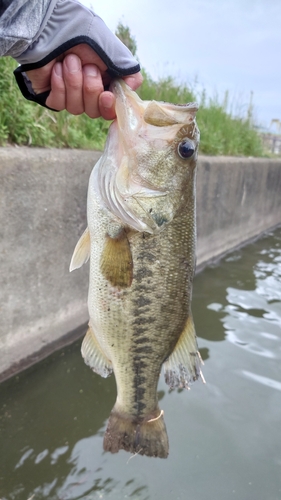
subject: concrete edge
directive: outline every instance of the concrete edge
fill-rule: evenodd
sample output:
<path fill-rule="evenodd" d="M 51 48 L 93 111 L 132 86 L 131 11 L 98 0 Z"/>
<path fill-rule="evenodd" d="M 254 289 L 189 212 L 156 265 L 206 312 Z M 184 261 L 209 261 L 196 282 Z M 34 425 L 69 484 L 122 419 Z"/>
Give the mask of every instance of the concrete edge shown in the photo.
<path fill-rule="evenodd" d="M 253 243 L 263 237 L 274 231 L 280 227 L 281 227 L 281 223 L 279 223 L 253 236 L 234 246 L 206 261 L 201 262 L 197 267 L 196 265 L 196 270 L 195 274 L 199 274 L 207 267 L 220 264 L 218 263 L 232 252 L 239 250 L 244 247 Z"/>
<path fill-rule="evenodd" d="M 67 346 L 82 338 L 82 336 L 86 333 L 87 327 L 87 322 L 74 330 L 68 333 L 56 340 L 46 345 L 38 351 L 16 363 L 14 363 L 11 367 L 0 374 L 0 383 L 5 381 L 23 371 L 43 360 L 55 352 L 58 351 Z"/>

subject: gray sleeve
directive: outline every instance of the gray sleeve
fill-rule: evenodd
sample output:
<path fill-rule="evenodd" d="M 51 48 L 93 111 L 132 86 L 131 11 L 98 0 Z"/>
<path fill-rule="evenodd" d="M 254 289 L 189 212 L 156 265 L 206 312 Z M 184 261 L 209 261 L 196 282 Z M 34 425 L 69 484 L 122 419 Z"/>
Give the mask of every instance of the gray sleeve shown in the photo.
<path fill-rule="evenodd" d="M 119 75 L 130 74 L 130 72 L 137 72 L 133 69 L 138 67 L 138 62 L 133 56 L 129 50 L 108 28 L 100 17 L 92 10 L 83 5 L 77 0 L 56 0 L 50 15 L 46 15 L 44 20 L 34 40 L 26 50 L 16 57 L 17 61 L 22 65 L 28 65 L 41 63 L 45 64 L 65 51 L 80 43 L 88 43 L 106 64 L 109 70 L 116 68 L 116 73 L 118 76 L 118 67 L 121 71 Z"/>
<path fill-rule="evenodd" d="M 1 2 L 0 13 L 0 56 L 8 56 L 17 57 L 28 48 L 36 36 L 41 26 L 51 13 L 57 1 L 58 0 L 4 0 Z"/>
<path fill-rule="evenodd" d="M 45 102 L 49 92 L 40 94 L 35 94 L 26 76 L 26 72 L 42 67 L 52 60 L 57 58 L 75 46 L 81 44 L 87 44 L 98 54 L 107 67 L 108 74 L 113 78 L 134 74 L 140 71 L 139 63 L 129 50 L 109 29 L 102 20 L 93 10 L 86 7 L 77 0 L 14 0 L 4 14 L 6 21 L 2 42 L 5 47 L 4 54 L 13 56 L 21 65 L 14 72 L 18 85 L 24 97 L 45 106 Z M 13 8 L 15 9 L 15 14 L 12 20 L 5 14 Z M 0 44 L 1 42 L 1 24 L 4 20 L 0 18 Z"/>
<path fill-rule="evenodd" d="M 22 66 L 42 66 L 67 50 L 80 43 L 87 43 L 95 50 L 105 63 L 113 76 L 122 76 L 140 71 L 138 62 L 127 48 L 107 27 L 100 17 L 77 0 L 4 0 L 6 7 L 0 19 L 0 55 L 9 55 L 16 59 Z"/>

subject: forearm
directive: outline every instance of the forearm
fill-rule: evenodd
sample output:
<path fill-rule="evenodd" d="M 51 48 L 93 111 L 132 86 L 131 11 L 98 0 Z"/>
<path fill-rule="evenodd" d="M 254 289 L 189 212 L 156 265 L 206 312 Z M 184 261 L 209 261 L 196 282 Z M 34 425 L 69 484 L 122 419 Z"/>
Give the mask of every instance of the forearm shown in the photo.
<path fill-rule="evenodd" d="M 0 8 L 0 56 L 11 56 L 15 59 L 28 48 L 36 37 L 37 33 L 47 21 L 57 1 L 58 0 L 2 0 Z"/>

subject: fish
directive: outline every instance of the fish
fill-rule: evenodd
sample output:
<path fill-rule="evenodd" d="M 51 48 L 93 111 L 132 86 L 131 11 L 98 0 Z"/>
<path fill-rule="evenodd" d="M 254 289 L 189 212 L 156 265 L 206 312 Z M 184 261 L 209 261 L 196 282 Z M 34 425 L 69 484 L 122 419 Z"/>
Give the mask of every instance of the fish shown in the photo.
<path fill-rule="evenodd" d="M 169 443 L 163 413 L 159 406 L 157 395 L 158 380 L 163 365 L 165 381 L 171 389 L 187 387 L 200 377 L 204 381 L 191 309 L 192 287 L 195 268 L 196 226 L 195 197 L 196 167 L 200 134 L 196 121 L 197 103 L 178 105 L 155 101 L 144 101 L 120 79 L 115 79 L 110 88 L 116 99 L 116 118 L 110 126 L 104 152 L 94 167 L 89 180 L 87 204 L 87 228 L 76 245 L 70 264 L 70 271 L 79 268 L 90 259 L 89 291 L 88 295 L 89 325 L 81 350 L 85 363 L 95 372 L 105 378 L 114 372 L 117 388 L 117 398 L 109 418 L 103 441 L 104 450 L 115 453 L 122 449 L 135 454 L 164 458 L 169 454 Z"/>

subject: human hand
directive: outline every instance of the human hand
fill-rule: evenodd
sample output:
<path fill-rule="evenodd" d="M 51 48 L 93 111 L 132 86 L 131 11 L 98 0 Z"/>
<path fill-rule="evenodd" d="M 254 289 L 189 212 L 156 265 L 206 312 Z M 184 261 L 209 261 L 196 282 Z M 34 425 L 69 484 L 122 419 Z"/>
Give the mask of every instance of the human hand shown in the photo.
<path fill-rule="evenodd" d="M 92 118 L 102 116 L 106 119 L 115 119 L 115 103 L 113 94 L 104 90 L 113 78 L 123 78 L 130 87 L 134 90 L 140 86 L 142 82 L 138 61 L 124 44 L 109 30 L 100 17 L 91 10 L 76 0 L 53 0 L 54 10 L 49 13 L 42 26 L 26 50 L 15 58 L 21 64 L 14 72 L 19 87 L 24 97 L 41 105 L 56 110 L 66 109 L 73 114 L 80 114 L 84 112 Z"/>
<path fill-rule="evenodd" d="M 91 118 L 96 118 L 101 116 L 105 119 L 110 120 L 115 118 L 115 98 L 111 92 L 103 90 L 108 85 L 112 79 L 107 72 L 107 66 L 93 49 L 86 44 L 80 44 L 67 51 L 62 55 L 40 68 L 25 72 L 31 82 L 33 90 L 37 94 L 51 90 L 46 102 L 46 106 L 59 111 L 65 109 L 71 114 L 78 115 L 84 112 Z M 135 91 L 142 83 L 142 77 L 141 72 L 123 77 L 124 81 Z"/>

